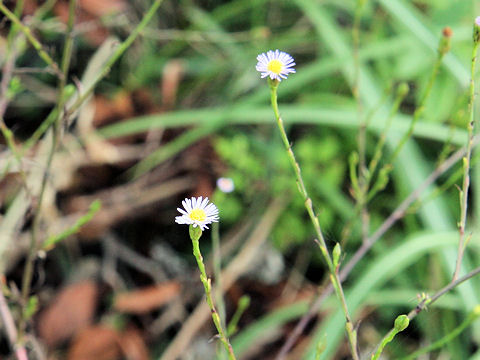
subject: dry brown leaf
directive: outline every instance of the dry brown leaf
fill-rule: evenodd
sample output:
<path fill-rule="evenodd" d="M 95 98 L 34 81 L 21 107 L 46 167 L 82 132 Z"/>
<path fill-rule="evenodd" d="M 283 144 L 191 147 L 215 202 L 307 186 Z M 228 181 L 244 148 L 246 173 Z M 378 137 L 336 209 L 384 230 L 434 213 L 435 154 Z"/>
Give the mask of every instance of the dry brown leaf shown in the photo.
<path fill-rule="evenodd" d="M 149 360 L 150 356 L 149 355 L 148 349 L 138 329 L 131 327 L 122 334 L 120 344 L 124 357 L 130 360 Z"/>
<path fill-rule="evenodd" d="M 160 307 L 170 301 L 180 293 L 180 287 L 179 282 L 171 281 L 147 288 L 117 295 L 114 302 L 114 308 L 121 312 L 139 314 L 147 313 Z"/>
<path fill-rule="evenodd" d="M 4 206 L 6 202 L 8 202 L 17 192 L 21 188 L 22 184 L 22 179 L 19 173 L 9 173 L 4 175 L 0 182 L 0 206 Z"/>
<path fill-rule="evenodd" d="M 38 331 L 39 335 L 48 346 L 53 347 L 66 340 L 90 324 L 95 313 L 98 295 L 98 287 L 93 281 L 84 281 L 69 286 L 60 291 L 49 306 L 41 312 L 38 321 Z"/>
<path fill-rule="evenodd" d="M 174 106 L 176 102 L 177 93 L 180 81 L 184 72 L 184 66 L 183 62 L 177 59 L 175 59 L 167 62 L 164 67 L 162 80 L 161 84 L 162 100 L 162 110 L 165 111 L 171 110 Z"/>
<path fill-rule="evenodd" d="M 87 23 L 92 24 L 89 30 L 82 35 L 93 44 L 99 46 L 107 37 L 109 33 L 108 29 L 103 26 L 99 17 L 105 15 L 109 15 L 117 13 L 126 9 L 127 3 L 123 0 L 80 0 L 76 13 L 76 24 Z M 62 22 L 66 23 L 69 15 L 69 5 L 68 1 L 60 1 L 55 4 L 54 11 L 56 15 Z"/>
<path fill-rule="evenodd" d="M 126 4 L 124 0 L 104 0 L 100 1 L 96 0 L 81 0 L 80 5 L 83 9 L 93 15 L 97 16 L 101 16 L 110 14 L 122 11 L 126 9 Z"/>
<path fill-rule="evenodd" d="M 120 335 L 114 330 L 104 326 L 93 326 L 83 330 L 73 341 L 68 354 L 68 360 L 115 360 L 121 358 L 120 341 Z"/>
<path fill-rule="evenodd" d="M 99 127 L 110 123 L 119 119 L 127 118 L 134 115 L 134 105 L 130 94 L 122 91 L 115 95 L 114 99 L 108 99 L 102 96 L 96 96 L 94 100 L 95 104 L 95 113 L 93 123 L 93 127 Z"/>
<path fill-rule="evenodd" d="M 36 0 L 25 0 L 24 3 L 23 15 L 33 15 L 37 9 L 38 7 L 38 1 Z"/>

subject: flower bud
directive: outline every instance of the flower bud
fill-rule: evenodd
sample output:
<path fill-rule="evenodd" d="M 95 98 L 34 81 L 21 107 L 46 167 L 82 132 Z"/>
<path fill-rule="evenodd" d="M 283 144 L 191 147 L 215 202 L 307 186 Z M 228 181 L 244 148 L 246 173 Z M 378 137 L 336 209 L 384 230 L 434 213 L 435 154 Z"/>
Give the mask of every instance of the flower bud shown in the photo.
<path fill-rule="evenodd" d="M 341 252 L 341 247 L 339 243 L 336 243 L 336 244 L 333 250 L 333 262 L 334 268 L 338 268 L 337 267 L 339 263 Z"/>
<path fill-rule="evenodd" d="M 409 87 L 407 83 L 406 82 L 401 82 L 397 88 L 397 95 L 399 98 L 403 98 L 407 95 L 409 91 Z"/>
<path fill-rule="evenodd" d="M 442 38 L 441 38 L 438 51 L 443 55 L 447 53 L 450 49 L 450 42 L 452 34 L 452 31 L 450 27 L 445 27 L 442 32 Z"/>
<path fill-rule="evenodd" d="M 394 327 L 397 332 L 400 332 L 404 330 L 408 327 L 409 323 L 409 319 L 407 315 L 399 315 L 396 319 L 395 318 Z"/>

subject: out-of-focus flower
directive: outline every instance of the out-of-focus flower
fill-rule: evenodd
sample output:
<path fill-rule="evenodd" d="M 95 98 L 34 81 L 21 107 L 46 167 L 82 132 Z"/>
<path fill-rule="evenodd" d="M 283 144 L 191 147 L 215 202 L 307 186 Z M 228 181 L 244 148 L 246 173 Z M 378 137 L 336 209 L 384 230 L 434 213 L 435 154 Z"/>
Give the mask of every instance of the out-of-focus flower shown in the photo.
<path fill-rule="evenodd" d="M 288 54 L 284 52 L 277 49 L 276 51 L 270 50 L 266 53 L 263 53 L 257 56 L 258 62 L 255 69 L 261 73 L 261 78 L 264 78 L 268 76 L 273 80 L 277 80 L 280 81 L 287 78 L 288 74 L 297 72 L 292 67 L 296 65 L 293 58 Z"/>
<path fill-rule="evenodd" d="M 184 209 L 178 208 L 177 209 L 182 215 L 175 218 L 175 223 L 182 224 L 193 225 L 193 227 L 199 227 L 203 231 L 204 229 L 208 229 L 208 224 L 219 221 L 218 209 L 213 203 L 209 203 L 209 199 L 207 198 L 198 197 L 198 198 L 193 197 L 190 199 L 185 199 L 182 203 Z"/>
<path fill-rule="evenodd" d="M 229 193 L 233 191 L 234 191 L 235 187 L 233 179 L 224 177 L 219 177 L 221 178 L 218 178 L 216 183 L 219 190 L 225 193 Z"/>

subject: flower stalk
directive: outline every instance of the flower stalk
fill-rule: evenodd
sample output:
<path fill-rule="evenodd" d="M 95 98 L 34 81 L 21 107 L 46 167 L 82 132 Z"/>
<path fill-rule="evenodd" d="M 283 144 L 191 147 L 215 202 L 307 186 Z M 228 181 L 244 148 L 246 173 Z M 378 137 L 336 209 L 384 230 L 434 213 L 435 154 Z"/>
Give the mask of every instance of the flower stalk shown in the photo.
<path fill-rule="evenodd" d="M 280 81 L 269 77 L 268 82 L 270 88 L 271 98 L 271 104 L 280 133 L 284 145 L 291 165 L 294 171 L 297 183 L 298 189 L 303 198 L 306 209 L 315 230 L 315 233 L 318 239 L 317 243 L 326 262 L 330 273 L 330 280 L 335 290 L 337 296 L 339 300 L 346 319 L 346 324 L 345 326 L 353 359 L 358 360 L 359 358 L 357 347 L 357 337 L 356 330 L 351 320 L 342 286 L 338 274 L 338 265 L 335 265 L 326 244 L 320 225 L 319 220 L 314 211 L 312 201 L 308 194 L 307 190 L 304 183 L 299 164 L 296 159 L 286 132 L 283 121 L 279 113 L 277 97 L 277 91 Z"/>
<path fill-rule="evenodd" d="M 458 224 L 459 232 L 459 239 L 457 257 L 455 270 L 452 279 L 454 282 L 458 277 L 461 269 L 461 265 L 467 241 L 465 241 L 465 235 L 468 201 L 468 194 L 470 182 L 470 165 L 473 149 L 474 127 L 474 109 L 475 89 L 474 78 L 475 76 L 476 60 L 478 49 L 480 42 L 480 17 L 478 17 L 474 23 L 473 34 L 473 46 L 471 58 L 471 75 L 469 91 L 470 95 L 468 108 L 469 112 L 469 119 L 467 127 L 468 134 L 467 149 L 466 155 L 463 159 L 463 179 L 462 188 L 460 192 L 460 220 Z"/>
<path fill-rule="evenodd" d="M 212 293 L 211 279 L 207 275 L 202 255 L 200 249 L 199 240 L 201 237 L 204 229 L 208 229 L 208 225 L 219 221 L 218 209 L 213 203 L 209 203 L 209 199 L 201 197 L 197 198 L 193 197 L 182 201 L 183 208 L 177 208 L 181 215 L 175 218 L 175 223 L 189 225 L 189 233 L 193 247 L 193 254 L 197 262 L 200 273 L 200 279 L 203 285 L 206 296 L 207 303 L 211 312 L 212 319 L 218 332 L 218 336 L 228 354 L 228 360 L 236 360 L 234 352 L 227 336 L 227 333 L 222 324 L 221 318 L 215 306 Z"/>
<path fill-rule="evenodd" d="M 199 240 L 202 234 L 202 231 L 199 226 L 195 226 L 192 223 L 189 227 L 189 232 L 193 247 L 193 254 L 196 259 L 198 267 L 200 271 L 200 279 L 204 287 L 207 302 L 211 312 L 212 319 L 218 332 L 218 335 L 228 354 L 229 360 L 236 360 L 235 354 L 227 336 L 226 332 L 223 328 L 220 318 L 213 301 L 211 282 L 211 279 L 207 276 L 199 244 Z"/>

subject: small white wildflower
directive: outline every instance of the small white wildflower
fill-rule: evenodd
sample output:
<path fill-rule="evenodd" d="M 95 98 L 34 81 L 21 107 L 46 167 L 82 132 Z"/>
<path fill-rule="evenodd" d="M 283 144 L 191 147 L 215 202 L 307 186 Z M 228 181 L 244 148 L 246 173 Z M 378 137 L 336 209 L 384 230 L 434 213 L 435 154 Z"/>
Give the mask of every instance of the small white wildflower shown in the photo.
<path fill-rule="evenodd" d="M 287 78 L 288 74 L 297 72 L 292 67 L 296 65 L 293 58 L 288 54 L 277 49 L 276 51 L 270 50 L 266 53 L 267 54 L 263 53 L 257 56 L 258 62 L 255 69 L 261 73 L 261 78 L 264 78 L 268 76 L 273 80 L 277 80 L 280 81 Z"/>
<path fill-rule="evenodd" d="M 235 187 L 233 179 L 224 177 L 219 177 L 221 178 L 218 178 L 216 183 L 219 190 L 225 193 L 229 193 L 233 191 L 235 188 Z"/>
<path fill-rule="evenodd" d="M 209 199 L 207 198 L 198 197 L 198 198 L 193 197 L 190 199 L 185 199 L 182 203 L 184 209 L 178 208 L 177 209 L 182 215 L 175 218 L 175 223 L 182 224 L 193 225 L 193 227 L 200 227 L 201 230 L 208 229 L 207 225 L 213 222 L 218 222 L 219 218 L 218 213 L 218 209 L 213 203 L 209 203 Z"/>

